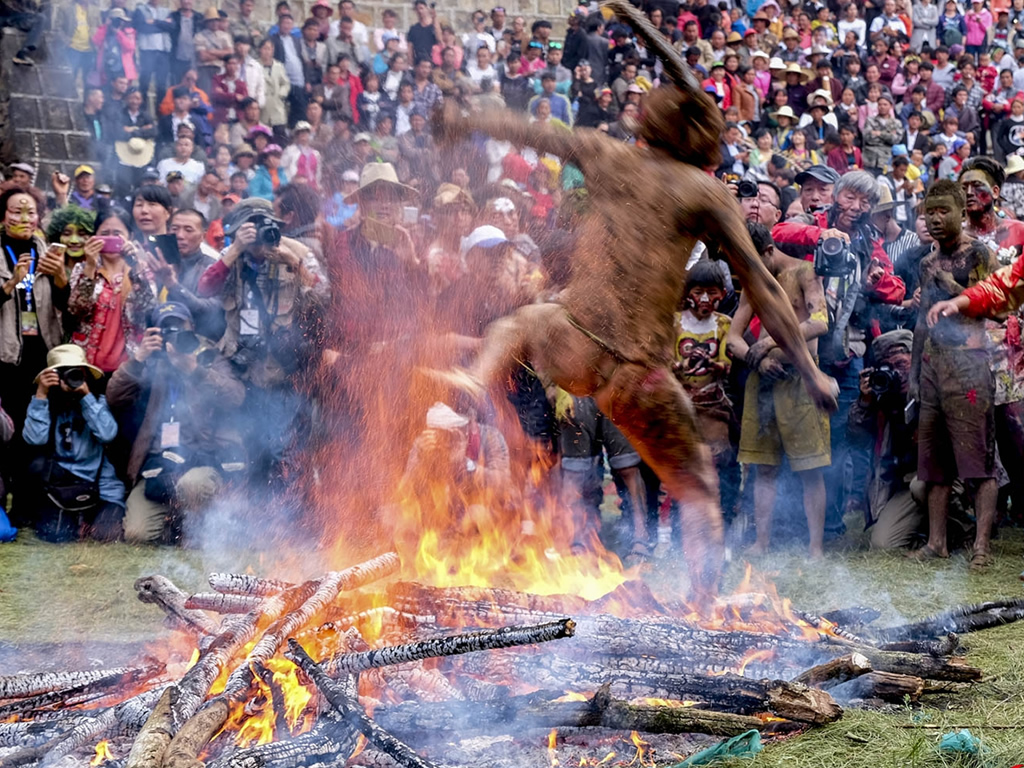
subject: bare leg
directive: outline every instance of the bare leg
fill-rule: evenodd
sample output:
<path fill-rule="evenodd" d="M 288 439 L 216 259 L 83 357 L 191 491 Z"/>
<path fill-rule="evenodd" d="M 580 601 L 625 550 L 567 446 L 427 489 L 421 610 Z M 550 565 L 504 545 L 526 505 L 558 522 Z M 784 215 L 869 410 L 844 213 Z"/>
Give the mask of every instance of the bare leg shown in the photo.
<path fill-rule="evenodd" d="M 817 559 L 823 557 L 823 540 L 825 519 L 826 495 L 824 480 L 824 472 L 820 469 L 813 469 L 798 473 L 803 485 L 803 502 L 809 531 L 810 541 L 809 551 L 811 558 Z"/>
<path fill-rule="evenodd" d="M 755 510 L 756 542 L 747 552 L 751 555 L 760 555 L 770 551 L 774 508 L 776 496 L 776 485 L 778 473 L 778 467 L 769 465 L 757 465 L 754 484 L 755 494 L 754 504 Z"/>
<path fill-rule="evenodd" d="M 993 479 L 984 480 L 978 487 L 975 497 L 975 508 L 977 528 L 974 550 L 975 554 L 989 555 L 991 545 L 991 534 L 996 512 L 996 505 L 998 494 L 997 482 Z"/>
<path fill-rule="evenodd" d="M 928 491 L 929 537 L 926 546 L 934 553 L 942 557 L 948 557 L 947 540 L 947 523 L 948 505 L 950 493 L 950 486 L 940 485 L 932 485 Z"/>
<path fill-rule="evenodd" d="M 667 368 L 646 368 L 632 364 L 619 364 L 611 375 L 607 385 L 594 394 L 598 406 L 618 427 L 665 484 L 670 494 L 679 501 L 684 535 L 684 549 L 695 598 L 709 602 L 717 592 L 724 551 L 724 536 L 716 476 L 709 448 L 700 440 L 694 408 L 677 380 Z"/>

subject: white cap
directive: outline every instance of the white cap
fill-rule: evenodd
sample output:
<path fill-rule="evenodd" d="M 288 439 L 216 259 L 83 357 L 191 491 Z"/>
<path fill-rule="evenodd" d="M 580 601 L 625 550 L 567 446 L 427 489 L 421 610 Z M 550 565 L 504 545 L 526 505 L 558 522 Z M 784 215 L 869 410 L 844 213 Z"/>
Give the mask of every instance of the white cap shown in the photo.
<path fill-rule="evenodd" d="M 359 183 L 359 173 L 355 170 L 350 169 L 343 172 L 342 177 L 341 176 L 343 182 L 350 182 Z"/>
<path fill-rule="evenodd" d="M 469 423 L 469 419 L 459 414 L 447 405 L 441 402 L 437 402 L 428 409 L 426 419 L 426 427 L 432 429 L 438 429 L 451 431 L 466 427 Z"/>
<path fill-rule="evenodd" d="M 478 227 L 461 241 L 461 254 L 465 255 L 475 247 L 490 248 L 509 242 L 503 231 L 494 226 L 486 225 Z"/>

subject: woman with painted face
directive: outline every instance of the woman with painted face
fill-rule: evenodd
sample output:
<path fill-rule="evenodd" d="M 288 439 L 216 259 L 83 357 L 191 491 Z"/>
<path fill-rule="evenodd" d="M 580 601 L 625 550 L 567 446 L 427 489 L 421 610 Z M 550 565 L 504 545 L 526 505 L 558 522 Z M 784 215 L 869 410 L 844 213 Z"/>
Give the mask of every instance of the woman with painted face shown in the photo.
<path fill-rule="evenodd" d="M 48 246 L 38 227 L 45 200 L 35 188 L 24 190 L 9 183 L 0 186 L 0 248 L 3 252 L 0 262 L 0 399 L 20 430 L 32 392 L 32 378 L 44 365 L 48 350 L 61 343 L 63 333 L 61 313 L 66 304 L 68 283 L 62 246 Z"/>
<path fill-rule="evenodd" d="M 46 233 L 47 240 L 51 243 L 58 243 L 65 247 L 65 269 L 69 278 L 73 269 L 85 256 L 84 248 L 87 240 L 94 234 L 96 216 L 94 212 L 86 210 L 74 205 L 67 205 L 55 211 L 50 220 Z"/>
<path fill-rule="evenodd" d="M 71 277 L 68 310 L 79 322 L 71 341 L 85 349 L 87 363 L 102 370 L 104 381 L 134 352 L 146 327 L 146 319 L 155 305 L 155 297 L 152 287 L 135 263 L 140 248 L 130 240 L 130 216 L 122 209 L 112 208 L 100 214 L 96 224 L 96 234 L 84 244 L 84 259 L 74 267 Z"/>

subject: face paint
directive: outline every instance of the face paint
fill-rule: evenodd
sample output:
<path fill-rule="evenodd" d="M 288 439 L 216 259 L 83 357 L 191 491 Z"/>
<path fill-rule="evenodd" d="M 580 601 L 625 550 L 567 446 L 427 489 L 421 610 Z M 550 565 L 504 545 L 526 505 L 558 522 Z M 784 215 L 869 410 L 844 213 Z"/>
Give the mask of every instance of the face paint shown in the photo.
<path fill-rule="evenodd" d="M 34 202 L 28 195 L 16 195 L 9 199 L 4 221 L 5 229 L 8 235 L 16 239 L 29 239 L 37 226 L 38 220 Z"/>
<path fill-rule="evenodd" d="M 703 286 L 692 289 L 687 297 L 687 303 L 694 315 L 701 319 L 705 319 L 711 315 L 718 307 L 722 298 L 722 293 L 717 287 L 709 286 Z"/>
<path fill-rule="evenodd" d="M 966 209 L 972 213 L 989 211 L 993 208 L 995 196 L 993 187 L 985 174 L 972 170 L 964 174 L 961 180 L 961 184 L 965 192 L 966 200 Z"/>
<path fill-rule="evenodd" d="M 951 196 L 936 196 L 925 199 L 925 218 L 928 231 L 932 238 L 942 244 L 952 243 L 959 239 L 962 231 L 962 223 L 963 211 Z"/>
<path fill-rule="evenodd" d="M 76 259 L 84 257 L 84 245 L 88 236 L 87 234 L 79 229 L 77 225 L 69 224 L 62 232 L 60 238 L 60 243 L 68 247 L 66 252 L 67 258 Z"/>

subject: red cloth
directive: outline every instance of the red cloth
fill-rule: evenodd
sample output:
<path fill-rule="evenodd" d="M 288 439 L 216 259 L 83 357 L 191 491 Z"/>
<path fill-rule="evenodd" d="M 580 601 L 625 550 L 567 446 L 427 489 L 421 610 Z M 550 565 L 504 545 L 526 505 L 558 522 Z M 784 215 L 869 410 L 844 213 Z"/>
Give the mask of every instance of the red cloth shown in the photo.
<path fill-rule="evenodd" d="M 212 77 L 212 85 L 211 96 L 214 106 L 214 124 L 228 122 L 231 109 L 236 109 L 238 102 L 238 94 L 246 98 L 248 94 L 246 83 L 238 77 L 233 81 L 228 81 L 225 74 L 220 74 Z M 237 119 L 237 109 L 235 115 Z"/>
<path fill-rule="evenodd" d="M 837 148 L 828 152 L 826 160 L 827 165 L 835 170 L 841 175 L 855 169 L 848 165 L 847 154 L 841 148 Z M 853 152 L 855 160 L 855 164 L 859 169 L 863 170 L 862 154 L 860 148 L 854 147 Z"/>
<path fill-rule="evenodd" d="M 138 79 L 138 71 L 135 64 L 136 32 L 134 28 L 123 27 L 116 32 L 121 52 L 121 61 L 125 76 L 130 81 Z M 92 40 L 97 52 L 97 60 L 96 69 L 105 78 L 105 70 L 103 64 L 103 46 L 108 30 L 108 25 L 104 24 L 97 29 L 93 36 Z"/>
<path fill-rule="evenodd" d="M 971 303 L 964 313 L 970 316 L 990 316 L 999 314 L 1007 310 L 1011 304 L 1018 306 L 1024 298 L 1024 260 L 1021 256 L 1024 251 L 1024 222 L 1012 220 L 1002 220 L 999 224 L 996 240 L 999 249 L 1013 249 L 1016 257 L 1012 263 L 1000 269 L 981 282 L 965 290 L 962 295 L 967 296 Z M 982 241 L 989 241 L 989 237 L 981 237 Z M 1013 294 L 1017 294 L 1015 302 Z"/>
<path fill-rule="evenodd" d="M 514 152 L 511 152 L 502 159 L 502 168 L 503 176 L 510 179 L 518 184 L 526 184 L 528 180 L 532 167 L 522 156 Z"/>
<path fill-rule="evenodd" d="M 220 294 L 231 270 L 222 260 L 218 260 L 207 269 L 200 278 L 197 288 L 197 294 L 203 298 L 209 298 Z"/>

